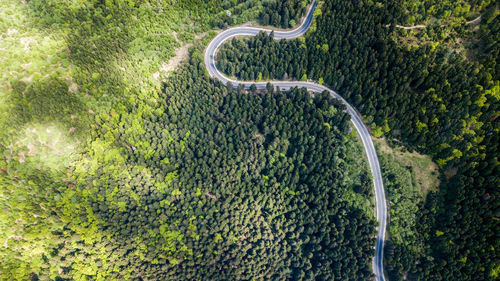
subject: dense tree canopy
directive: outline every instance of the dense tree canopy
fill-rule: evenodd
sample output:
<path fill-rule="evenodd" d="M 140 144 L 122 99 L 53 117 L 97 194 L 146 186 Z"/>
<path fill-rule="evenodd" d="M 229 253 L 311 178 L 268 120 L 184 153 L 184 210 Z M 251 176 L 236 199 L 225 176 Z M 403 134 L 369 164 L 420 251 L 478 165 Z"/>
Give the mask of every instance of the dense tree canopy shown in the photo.
<path fill-rule="evenodd" d="M 130 142 L 129 126 L 100 130 L 103 135 L 111 133 L 116 143 L 123 148 L 122 153 L 129 176 L 122 175 L 115 179 L 101 179 L 107 165 L 98 167 L 95 174 L 83 173 L 79 176 L 77 188 L 97 191 L 85 199 L 92 207 L 92 212 L 101 222 L 101 229 L 124 249 L 133 249 L 121 257 L 125 265 L 115 277 L 121 276 L 125 268 L 132 269 L 132 277 L 147 273 L 153 279 L 184 280 L 199 279 L 220 280 L 283 279 L 308 280 L 317 278 L 325 280 L 368 280 L 371 276 L 370 260 L 373 253 L 373 221 L 343 201 L 342 172 L 344 153 L 341 136 L 347 132 L 349 119 L 339 102 L 331 99 L 328 94 L 316 96 L 313 100 L 306 92 L 296 89 L 289 93 L 270 93 L 259 95 L 250 95 L 211 85 L 203 75 L 204 67 L 198 59 L 194 60 L 166 84 L 161 99 L 165 104 L 165 111 L 142 115 L 144 133 L 136 137 L 136 147 L 124 145 Z M 103 122 L 103 128 L 112 127 L 114 122 Z M 128 187 L 111 191 L 110 186 Z"/>
<path fill-rule="evenodd" d="M 271 25 L 276 27 L 289 28 L 293 27 L 299 23 L 302 17 L 305 13 L 307 9 L 307 4 L 312 1 L 306 0 L 271 0 L 273 1 L 263 2 L 264 9 L 261 13 L 259 19 L 261 24 L 266 25 L 264 26 Z"/>
<path fill-rule="evenodd" d="M 309 1 L 198 0 L 178 1 L 26 1 L 0 1 L 2 49 L 0 94 L 0 280 L 373 280 L 371 265 L 376 224 L 372 215 L 371 184 L 359 147 L 355 155 L 347 155 L 347 150 L 355 146 L 344 106 L 325 93 L 313 97 L 302 88 L 283 93 L 269 85 L 267 91 L 232 89 L 208 78 L 201 54 L 213 33 L 200 40 L 194 36 L 212 28 L 220 28 L 258 18 L 261 24 L 289 28 L 299 23 Z M 286 79 L 315 80 L 339 92 L 362 113 L 374 136 L 384 135 L 410 149 L 430 154 L 440 167 L 441 185 L 422 199 L 419 187 L 411 180 L 410 170 L 387 157 L 380 160 L 391 213 L 390 238 L 385 254 L 389 280 L 494 280 L 499 278 L 499 154 L 498 7 L 495 1 L 351 1 L 327 0 L 320 3 L 315 21 L 305 38 L 281 42 L 263 34 L 251 39 L 236 39 L 219 51 L 217 63 L 224 72 L 245 80 Z M 185 65 L 169 77 L 155 78 L 156 71 L 185 44 L 193 44 Z M 421 20 L 430 26 L 417 36 L 397 29 L 396 24 L 417 24 Z M 446 40 L 461 35 L 472 45 L 453 50 Z M 479 24 L 464 24 L 479 13 L 482 17 Z M 447 26 L 451 21 L 454 33 Z"/>
<path fill-rule="evenodd" d="M 304 90 L 296 89 L 287 93 L 274 91 L 272 86 L 266 93 L 254 94 L 229 89 L 208 79 L 197 48 L 189 63 L 167 81 L 161 93 L 149 101 L 156 105 L 150 106 L 137 102 L 124 109 L 96 116 L 96 128 L 83 158 L 76 161 L 71 171 L 71 185 L 45 195 L 57 199 L 51 215 L 61 218 L 57 229 L 53 229 L 51 246 L 29 270 L 32 278 L 46 280 L 54 277 L 81 280 L 86 278 L 176 280 L 370 280 L 375 228 L 374 220 L 344 199 L 345 137 L 349 129 L 349 118 L 343 105 L 326 93 L 313 97 Z M 16 251 L 10 251 L 0 266 L 9 278 L 17 279 L 18 261 L 23 259 Z M 16 237 L 6 244 L 12 248 Z M 44 201 L 36 198 L 32 203 L 37 204 Z"/>
<path fill-rule="evenodd" d="M 405 11 L 409 8 L 398 1 L 373 2 L 328 0 L 323 3 L 322 14 L 317 17 L 312 31 L 303 39 L 287 41 L 276 41 L 264 34 L 248 39 L 235 39 L 221 50 L 218 56 L 219 67 L 228 74 L 243 79 L 269 78 L 274 79 L 311 79 L 326 84 L 340 93 L 361 111 L 372 128 L 375 136 L 385 135 L 403 141 L 408 148 L 431 154 L 441 169 L 443 179 L 439 192 L 431 192 L 417 214 L 419 225 L 413 229 L 418 234 L 404 242 L 394 239 L 388 251 L 388 268 L 391 279 L 400 280 L 405 276 L 420 280 L 491 280 L 492 276 L 498 276 L 498 252 L 494 250 L 499 247 L 498 200 L 498 183 L 500 171 L 498 162 L 499 122 L 498 40 L 498 8 L 493 1 L 489 6 L 479 0 L 471 10 L 484 12 L 480 27 L 470 40 L 477 42 L 467 52 L 476 53 L 479 61 L 474 61 L 444 44 L 434 43 L 404 45 L 404 40 L 395 39 L 395 23 L 407 21 Z M 388 177 L 388 188 L 395 184 L 396 177 Z M 464 36 L 470 32 L 461 27 Z M 444 4 L 438 8 L 446 11 Z"/>
<path fill-rule="evenodd" d="M 369 280 L 371 276 L 370 262 L 373 255 L 375 222 L 345 197 L 346 184 L 362 186 L 358 176 L 348 179 L 344 170 L 349 163 L 345 161 L 349 117 L 338 102 L 323 94 L 313 98 L 303 90 L 295 89 L 289 93 L 269 91 L 260 93 L 231 91 L 207 78 L 200 53 L 212 34 L 199 43 L 193 34 L 251 19 L 262 9 L 260 1 L 46 1 L 6 1 L 0 2 L 2 45 L 0 99 L 0 280 L 267 280 L 272 279 L 313 280 Z M 196 43 L 186 65 L 170 77 L 154 75 L 174 54 L 174 49 Z"/>

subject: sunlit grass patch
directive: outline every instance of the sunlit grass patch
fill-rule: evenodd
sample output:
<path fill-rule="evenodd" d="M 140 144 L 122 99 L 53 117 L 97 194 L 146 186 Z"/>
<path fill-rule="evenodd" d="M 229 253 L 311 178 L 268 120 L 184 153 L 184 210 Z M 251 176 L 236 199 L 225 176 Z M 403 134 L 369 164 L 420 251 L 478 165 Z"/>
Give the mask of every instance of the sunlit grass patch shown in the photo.
<path fill-rule="evenodd" d="M 420 187 L 423 197 L 430 191 L 437 190 L 440 183 L 439 176 L 439 172 L 437 164 L 433 162 L 430 156 L 420 154 L 416 152 L 412 152 L 404 151 L 404 147 L 399 147 L 393 148 L 388 145 L 386 139 L 374 139 L 374 142 L 377 146 L 379 153 L 393 157 L 395 161 L 411 170 L 415 182 Z"/>
<path fill-rule="evenodd" d="M 37 125 L 27 126 L 20 134 L 18 140 L 10 144 L 8 147 L 10 154 L 7 159 L 15 160 L 20 163 L 30 163 L 28 162 L 38 163 L 46 169 L 61 171 L 70 164 L 74 158 L 77 145 L 67 134 L 70 133 L 54 125 Z"/>

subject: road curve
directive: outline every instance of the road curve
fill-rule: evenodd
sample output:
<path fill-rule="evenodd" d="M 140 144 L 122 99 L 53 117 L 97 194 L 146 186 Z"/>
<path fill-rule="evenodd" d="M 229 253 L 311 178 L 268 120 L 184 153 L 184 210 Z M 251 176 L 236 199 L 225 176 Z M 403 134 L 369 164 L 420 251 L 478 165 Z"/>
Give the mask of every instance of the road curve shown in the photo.
<path fill-rule="evenodd" d="M 254 36 L 262 32 L 270 33 L 273 30 L 250 27 L 234 27 L 226 30 L 218 34 L 209 44 L 205 50 L 204 59 L 206 67 L 210 76 L 219 80 L 224 84 L 231 83 L 235 88 L 242 84 L 247 90 L 253 83 L 259 89 L 265 89 L 269 82 L 283 90 L 288 90 L 294 87 L 305 88 L 310 91 L 317 93 L 328 91 L 331 96 L 342 101 L 345 105 L 353 123 L 362 140 L 363 145 L 366 153 L 373 178 L 376 201 L 376 214 L 379 225 L 377 228 L 376 254 L 372 263 L 373 270 L 377 281 L 385 281 L 383 266 L 383 251 L 385 236 L 387 216 L 386 203 L 383 182 L 377 155 L 368 130 L 360 117 L 352 106 L 343 98 L 334 91 L 322 85 L 313 82 L 293 81 L 284 81 L 274 80 L 262 82 L 251 82 L 232 80 L 223 75 L 215 66 L 215 58 L 218 48 L 226 41 L 235 36 Z M 305 33 L 309 28 L 313 20 L 313 13 L 318 2 L 313 1 L 301 25 L 296 29 L 289 31 L 274 31 L 274 39 L 291 39 L 299 37 Z"/>

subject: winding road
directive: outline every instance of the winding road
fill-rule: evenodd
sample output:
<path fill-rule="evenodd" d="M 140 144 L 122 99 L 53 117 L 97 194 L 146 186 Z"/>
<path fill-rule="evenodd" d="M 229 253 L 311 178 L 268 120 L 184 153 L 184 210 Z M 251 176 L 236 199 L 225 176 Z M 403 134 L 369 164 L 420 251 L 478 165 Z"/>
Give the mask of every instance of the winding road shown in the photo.
<path fill-rule="evenodd" d="M 209 44 L 204 53 L 204 59 L 206 67 L 210 76 L 219 80 L 226 85 L 229 81 L 235 88 L 242 84 L 247 90 L 253 83 L 259 89 L 266 89 L 268 82 L 286 91 L 294 87 L 305 88 L 312 92 L 318 93 L 328 91 L 332 97 L 340 100 L 346 105 L 347 111 L 351 116 L 351 120 L 360 136 L 366 153 L 373 178 L 376 200 L 376 215 L 379 225 L 377 228 L 376 254 L 372 263 L 374 273 L 377 281 L 385 281 L 383 266 L 383 250 L 385 237 L 387 216 L 386 203 L 381 172 L 376 152 L 368 130 L 361 118 L 350 104 L 343 98 L 334 91 L 322 85 L 313 82 L 293 81 L 284 81 L 274 80 L 262 82 L 255 82 L 239 81 L 230 79 L 225 76 L 216 68 L 215 61 L 216 52 L 223 43 L 233 37 L 238 36 L 254 36 L 262 32 L 271 33 L 273 30 L 250 27 L 235 27 L 226 30 L 218 34 Z M 310 27 L 313 20 L 313 12 L 317 5 L 317 1 L 313 1 L 301 25 L 296 29 L 289 31 L 274 31 L 274 39 L 292 39 L 302 36 Z"/>

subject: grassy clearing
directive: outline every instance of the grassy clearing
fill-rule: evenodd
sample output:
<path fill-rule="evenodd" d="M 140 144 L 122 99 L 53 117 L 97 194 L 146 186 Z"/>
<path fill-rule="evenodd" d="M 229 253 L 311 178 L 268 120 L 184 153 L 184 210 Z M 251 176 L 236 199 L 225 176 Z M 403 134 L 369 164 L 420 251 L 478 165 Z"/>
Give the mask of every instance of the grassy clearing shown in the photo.
<path fill-rule="evenodd" d="M 388 236 L 393 243 L 397 245 L 403 245 L 413 252 L 418 252 L 422 251 L 421 241 L 417 240 L 417 215 L 423 204 L 427 193 L 438 188 L 439 182 L 438 178 L 439 174 L 437 165 L 433 162 L 429 156 L 419 154 L 415 152 L 409 152 L 405 151 L 404 147 L 391 147 L 384 138 L 373 138 L 379 159 L 388 203 L 390 222 L 388 232 Z"/>
<path fill-rule="evenodd" d="M 385 138 L 373 138 L 374 143 L 379 153 L 381 153 L 385 156 L 389 157 L 393 157 L 395 161 L 410 170 L 416 184 L 418 184 L 421 190 L 424 199 L 429 191 L 436 190 L 440 184 L 438 167 L 436 163 L 435 164 L 429 156 L 420 154 L 416 152 L 409 152 L 405 151 L 404 147 L 399 147 L 391 148 Z"/>

